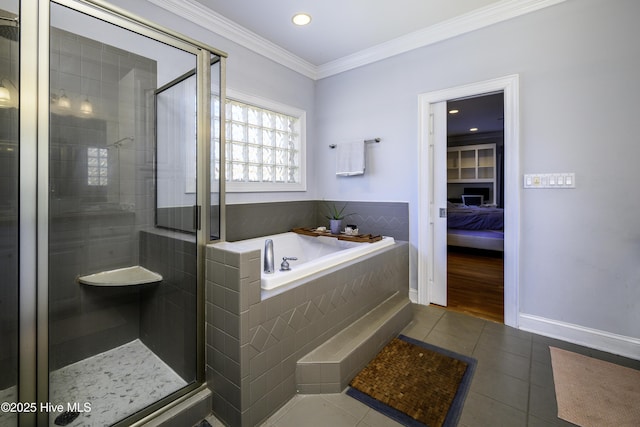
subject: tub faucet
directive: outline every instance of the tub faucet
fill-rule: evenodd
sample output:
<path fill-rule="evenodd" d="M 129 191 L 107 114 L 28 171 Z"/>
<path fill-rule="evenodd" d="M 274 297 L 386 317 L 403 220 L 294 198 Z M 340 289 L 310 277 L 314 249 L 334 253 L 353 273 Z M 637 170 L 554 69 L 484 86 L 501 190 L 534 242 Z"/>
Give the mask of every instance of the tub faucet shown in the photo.
<path fill-rule="evenodd" d="M 264 273 L 271 274 L 275 272 L 274 263 L 274 258 L 273 243 L 272 239 L 268 239 L 265 241 L 264 256 Z"/>

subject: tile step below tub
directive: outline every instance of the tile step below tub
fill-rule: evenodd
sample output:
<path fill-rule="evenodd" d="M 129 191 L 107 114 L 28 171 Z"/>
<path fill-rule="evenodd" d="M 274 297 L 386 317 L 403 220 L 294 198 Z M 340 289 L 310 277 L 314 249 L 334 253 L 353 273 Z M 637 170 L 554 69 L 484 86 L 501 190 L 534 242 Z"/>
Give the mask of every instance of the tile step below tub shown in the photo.
<path fill-rule="evenodd" d="M 306 394 L 331 393 L 338 393 L 342 391 L 356 374 L 394 337 L 412 320 L 412 310 L 410 301 L 407 296 L 396 293 L 348 327 L 337 334 L 299 360 L 296 367 L 296 383 L 298 392 Z"/>

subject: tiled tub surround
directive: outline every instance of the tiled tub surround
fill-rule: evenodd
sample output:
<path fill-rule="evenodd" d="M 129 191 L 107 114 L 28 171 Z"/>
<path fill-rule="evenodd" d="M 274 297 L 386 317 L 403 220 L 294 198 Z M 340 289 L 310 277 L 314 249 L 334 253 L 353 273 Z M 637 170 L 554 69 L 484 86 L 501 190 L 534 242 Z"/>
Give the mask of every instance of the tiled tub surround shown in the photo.
<path fill-rule="evenodd" d="M 297 361 L 392 296 L 398 294 L 408 296 L 408 243 L 398 241 L 392 246 L 312 277 L 293 289 L 267 298 L 260 286 L 261 261 L 258 250 L 242 251 L 242 245 L 224 242 L 207 246 L 207 380 L 213 392 L 213 410 L 217 417 L 232 426 L 256 426 L 290 399 L 296 392 L 296 365 Z"/>
<path fill-rule="evenodd" d="M 304 394 L 339 393 L 346 388 L 348 384 L 371 360 L 386 345 L 406 326 L 411 322 L 413 316 L 410 300 L 404 295 L 397 293 L 379 305 L 352 324 L 303 357 L 297 362 L 296 375 L 296 381 L 298 392 Z"/>
<path fill-rule="evenodd" d="M 259 203 L 226 205 L 226 241 L 239 241 L 272 234 L 276 234 L 289 231 L 293 228 L 300 227 L 311 227 L 316 225 L 316 205 L 314 201 L 294 201 L 290 202 Z"/>
<path fill-rule="evenodd" d="M 343 227 L 347 224 L 357 224 L 360 233 L 364 234 L 368 233 L 394 237 L 395 240 L 409 241 L 409 218 L 408 203 L 396 202 L 348 202 L 344 214 L 351 214 L 347 219 L 343 221 Z M 324 216 L 326 213 L 326 205 L 321 200 L 317 204 L 318 220 L 323 223 L 328 222 Z M 336 202 L 336 206 L 342 207 L 343 202 Z"/>
<path fill-rule="evenodd" d="M 238 241 L 273 234 L 283 233 L 297 227 L 304 227 L 329 226 L 328 221 L 325 217 L 328 210 L 327 205 L 331 206 L 334 202 L 339 209 L 347 202 L 345 213 L 350 215 L 343 224 L 358 224 L 359 231 L 364 234 L 369 233 L 392 237 L 397 240 L 409 241 L 409 221 L 408 204 L 401 202 L 352 202 L 311 200 L 269 203 L 259 203 L 226 205 L 226 241 Z"/>

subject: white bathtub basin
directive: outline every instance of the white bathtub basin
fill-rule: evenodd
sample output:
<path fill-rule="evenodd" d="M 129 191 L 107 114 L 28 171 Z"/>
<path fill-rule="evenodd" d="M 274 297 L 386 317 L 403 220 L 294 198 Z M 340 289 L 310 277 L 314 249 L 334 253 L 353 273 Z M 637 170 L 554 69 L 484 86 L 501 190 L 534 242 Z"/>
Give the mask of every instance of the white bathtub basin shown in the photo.
<path fill-rule="evenodd" d="M 362 256 L 382 249 L 395 243 L 393 237 L 385 237 L 381 240 L 371 243 L 364 243 L 339 240 L 333 237 L 322 236 L 316 237 L 290 232 L 236 242 L 234 244 L 242 245 L 244 249 L 260 250 L 261 270 L 261 287 L 265 290 L 271 290 L 310 275 L 342 264 Z M 264 247 L 266 239 L 272 239 L 274 243 L 274 263 L 276 271 L 271 274 L 264 273 L 264 265 L 262 265 L 264 257 Z M 297 257 L 297 261 L 289 261 L 291 271 L 278 271 L 284 257 Z"/>

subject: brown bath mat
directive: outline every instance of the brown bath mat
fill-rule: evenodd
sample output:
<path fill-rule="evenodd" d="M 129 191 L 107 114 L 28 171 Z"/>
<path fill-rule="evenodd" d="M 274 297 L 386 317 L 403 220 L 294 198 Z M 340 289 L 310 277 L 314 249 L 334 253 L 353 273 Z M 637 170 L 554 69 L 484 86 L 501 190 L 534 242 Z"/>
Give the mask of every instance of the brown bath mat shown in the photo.
<path fill-rule="evenodd" d="M 426 425 L 430 427 L 455 426 L 461 413 L 463 402 L 471 382 L 471 378 L 476 361 L 471 358 L 448 351 L 401 335 L 389 343 L 350 383 L 352 388 L 347 393 L 383 413 L 406 425 Z"/>
<path fill-rule="evenodd" d="M 553 376 L 558 407 L 558 417 L 583 427 L 634 426 L 640 426 L 640 371 L 618 365 L 554 347 L 550 347 Z"/>

